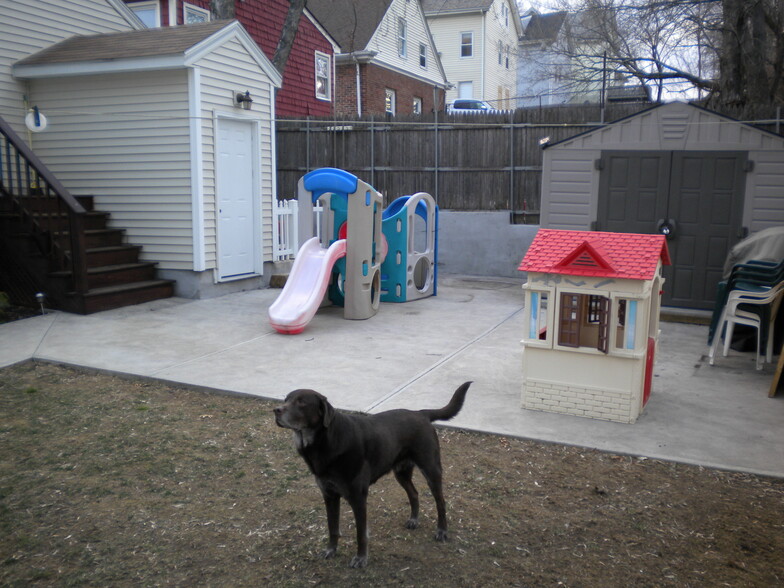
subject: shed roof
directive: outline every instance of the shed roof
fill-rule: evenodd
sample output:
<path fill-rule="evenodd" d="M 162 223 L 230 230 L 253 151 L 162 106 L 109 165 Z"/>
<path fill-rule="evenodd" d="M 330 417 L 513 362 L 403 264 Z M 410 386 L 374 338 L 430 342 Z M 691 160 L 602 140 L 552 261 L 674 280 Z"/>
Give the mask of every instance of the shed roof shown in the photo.
<path fill-rule="evenodd" d="M 228 21 L 213 21 L 208 23 L 177 27 L 167 27 L 117 33 L 82 36 L 74 36 L 55 44 L 19 61 L 16 65 L 32 65 L 101 60 L 124 59 L 138 57 L 155 56 L 182 53 L 226 26 Z"/>
<path fill-rule="evenodd" d="M 237 38 L 277 87 L 281 85 L 280 74 L 238 21 L 219 20 L 195 25 L 138 30 L 125 32 L 71 37 L 35 53 L 15 63 L 13 68 L 14 76 L 22 78 L 48 77 L 136 70 L 147 70 L 189 66 L 204 55 L 231 38 Z"/>
<path fill-rule="evenodd" d="M 653 279 L 660 259 L 664 265 L 671 265 L 665 235 L 545 229 L 540 229 L 534 239 L 519 267 L 520 271 L 593 277 L 645 280 Z"/>

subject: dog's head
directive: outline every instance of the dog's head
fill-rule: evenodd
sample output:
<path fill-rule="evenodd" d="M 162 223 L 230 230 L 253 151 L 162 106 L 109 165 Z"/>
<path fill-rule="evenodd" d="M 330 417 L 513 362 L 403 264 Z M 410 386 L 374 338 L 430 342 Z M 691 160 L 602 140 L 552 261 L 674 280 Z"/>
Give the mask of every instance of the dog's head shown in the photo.
<path fill-rule="evenodd" d="M 289 393 L 282 404 L 274 409 L 276 424 L 281 427 L 299 431 L 310 429 L 316 429 L 320 427 L 328 428 L 334 416 L 334 409 L 324 396 L 312 390 L 306 389 L 298 389 Z"/>

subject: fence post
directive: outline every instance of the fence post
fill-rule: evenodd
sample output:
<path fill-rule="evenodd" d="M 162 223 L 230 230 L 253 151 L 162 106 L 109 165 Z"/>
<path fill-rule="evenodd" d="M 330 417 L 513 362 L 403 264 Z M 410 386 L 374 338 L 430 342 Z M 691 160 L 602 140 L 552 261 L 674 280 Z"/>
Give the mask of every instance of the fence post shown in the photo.
<path fill-rule="evenodd" d="M 510 123 L 509 127 L 510 131 L 509 147 L 510 165 L 509 201 L 509 206 L 514 216 L 515 204 L 514 190 L 515 184 L 514 178 L 515 172 L 514 145 L 514 111 L 510 111 Z"/>

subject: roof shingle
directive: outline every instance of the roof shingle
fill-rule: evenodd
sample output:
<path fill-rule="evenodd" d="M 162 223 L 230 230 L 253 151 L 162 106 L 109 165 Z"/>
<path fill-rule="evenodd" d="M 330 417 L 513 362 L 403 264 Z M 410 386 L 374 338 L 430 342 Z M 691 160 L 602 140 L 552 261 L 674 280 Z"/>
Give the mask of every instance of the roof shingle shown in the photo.
<path fill-rule="evenodd" d="M 544 229 L 540 229 L 533 241 L 519 267 L 520 271 L 583 276 L 645 280 L 653 278 L 660 258 L 664 265 L 671 265 L 665 236 L 661 235 Z"/>

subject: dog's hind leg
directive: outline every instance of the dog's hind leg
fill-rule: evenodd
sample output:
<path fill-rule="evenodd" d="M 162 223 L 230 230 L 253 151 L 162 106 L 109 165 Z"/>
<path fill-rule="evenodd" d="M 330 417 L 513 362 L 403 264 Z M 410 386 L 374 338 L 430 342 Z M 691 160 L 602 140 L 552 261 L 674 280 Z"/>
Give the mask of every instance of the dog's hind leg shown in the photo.
<path fill-rule="evenodd" d="M 414 463 L 406 462 L 397 466 L 394 471 L 395 478 L 405 491 L 409 500 L 411 512 L 410 517 L 406 523 L 406 528 L 415 530 L 418 526 L 419 502 L 418 492 L 415 487 L 412 480 Z"/>
<path fill-rule="evenodd" d="M 443 494 L 442 483 L 442 470 L 439 463 L 431 464 L 426 468 L 419 466 L 422 472 L 434 497 L 436 504 L 438 520 L 437 527 L 436 540 L 442 542 L 447 540 L 447 523 L 445 502 Z"/>

